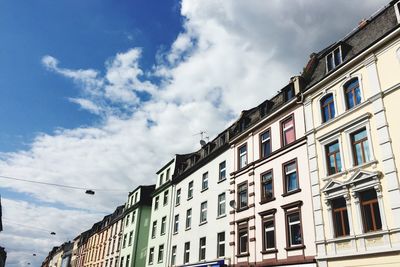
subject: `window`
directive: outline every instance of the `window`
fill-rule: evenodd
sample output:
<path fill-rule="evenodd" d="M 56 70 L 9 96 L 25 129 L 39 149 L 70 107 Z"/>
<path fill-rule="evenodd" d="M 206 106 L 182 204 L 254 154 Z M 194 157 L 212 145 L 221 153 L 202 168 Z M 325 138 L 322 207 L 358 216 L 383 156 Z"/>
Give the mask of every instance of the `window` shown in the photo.
<path fill-rule="evenodd" d="M 358 78 L 353 78 L 344 85 L 345 100 L 347 109 L 350 109 L 354 107 L 360 103 L 361 101 L 361 92 Z"/>
<path fill-rule="evenodd" d="M 217 257 L 224 257 L 225 255 L 225 232 L 222 232 L 217 234 Z"/>
<path fill-rule="evenodd" d="M 191 227 L 191 221 L 192 213 L 192 209 L 188 209 L 186 213 L 186 226 L 185 224 L 186 229 L 192 228 Z"/>
<path fill-rule="evenodd" d="M 263 225 L 263 229 L 264 233 L 263 238 L 263 250 L 265 251 L 269 249 L 275 248 L 275 224 L 274 217 L 270 216 L 266 217 L 263 217 L 262 223 Z"/>
<path fill-rule="evenodd" d="M 153 221 L 152 228 L 152 234 L 151 235 L 153 239 L 154 237 L 155 239 L 156 235 L 157 221 Z"/>
<path fill-rule="evenodd" d="M 245 182 L 243 183 L 238 185 L 238 197 L 239 203 L 238 208 L 239 210 L 247 207 L 248 205 L 248 199 L 247 186 L 247 182 Z"/>
<path fill-rule="evenodd" d="M 260 135 L 260 150 L 261 158 L 265 158 L 269 156 L 271 153 L 271 141 L 270 130 L 268 130 L 266 131 Z"/>
<path fill-rule="evenodd" d="M 239 169 L 240 169 L 246 166 L 247 164 L 247 144 L 244 145 L 240 147 L 239 147 L 238 151 L 239 157 Z"/>
<path fill-rule="evenodd" d="M 336 237 L 346 236 L 350 234 L 348 217 L 346 202 L 344 198 L 340 197 L 331 201 L 332 209 L 333 224 L 334 228 L 335 236 Z"/>
<path fill-rule="evenodd" d="M 382 224 L 380 214 L 379 204 L 378 203 L 376 191 L 374 189 L 370 189 L 368 190 L 360 193 L 361 210 L 363 220 L 363 224 L 364 232 L 368 232 L 380 230 L 382 229 Z"/>
<path fill-rule="evenodd" d="M 166 180 L 168 181 L 170 178 L 170 168 L 168 168 L 166 172 Z"/>
<path fill-rule="evenodd" d="M 160 176 L 160 185 L 162 185 L 164 183 L 163 178 L 164 178 L 164 174 L 162 173 Z"/>
<path fill-rule="evenodd" d="M 363 128 L 351 134 L 351 141 L 352 145 L 353 157 L 354 165 L 356 166 L 369 161 L 370 159 L 369 146 L 367 133 L 366 128 Z"/>
<path fill-rule="evenodd" d="M 178 189 L 176 195 L 176 203 L 175 204 L 176 206 L 180 204 L 181 190 L 182 189 Z"/>
<path fill-rule="evenodd" d="M 261 175 L 261 201 L 263 202 L 271 200 L 274 196 L 273 189 L 273 174 L 272 170 Z"/>
<path fill-rule="evenodd" d="M 284 164 L 284 172 L 285 178 L 284 176 L 285 189 L 285 193 L 289 193 L 298 189 L 299 189 L 298 179 L 297 172 L 297 164 L 296 160 L 295 160 L 288 163 Z"/>
<path fill-rule="evenodd" d="M 134 201 L 136 204 L 138 196 L 138 192 L 136 192 L 134 197 Z"/>
<path fill-rule="evenodd" d="M 158 195 L 155 199 L 154 210 L 157 210 L 159 205 L 159 197 Z"/>
<path fill-rule="evenodd" d="M 129 239 L 128 246 L 131 246 L 132 245 L 133 235 L 133 231 L 131 231 L 129 235 Z"/>
<path fill-rule="evenodd" d="M 248 222 L 245 222 L 238 224 L 238 254 L 247 254 L 248 252 Z"/>
<path fill-rule="evenodd" d="M 395 5 L 395 11 L 398 23 L 400 23 L 400 2 L 397 2 Z"/>
<path fill-rule="evenodd" d="M 342 57 L 341 48 L 339 47 L 337 47 L 333 52 L 329 53 L 326 57 L 326 64 L 327 70 L 328 72 L 335 68 L 340 64 L 342 63 Z"/>
<path fill-rule="evenodd" d="M 175 215 L 174 220 L 174 233 L 177 233 L 179 229 L 179 215 Z"/>
<path fill-rule="evenodd" d="M 169 191 L 167 189 L 164 193 L 163 204 L 164 206 L 167 205 L 168 201 L 168 195 Z"/>
<path fill-rule="evenodd" d="M 126 246 L 127 238 L 127 234 L 125 234 L 123 240 L 123 248 L 127 247 Z"/>
<path fill-rule="evenodd" d="M 126 261 L 126 265 L 124 266 L 129 267 L 130 265 L 129 266 L 130 262 L 130 255 L 127 255 Z"/>
<path fill-rule="evenodd" d="M 154 247 L 152 247 L 151 249 L 150 247 L 149 254 L 149 259 L 148 261 L 149 265 L 153 264 L 154 258 Z"/>
<path fill-rule="evenodd" d="M 172 247 L 171 260 L 171 264 L 172 266 L 176 264 L 176 257 L 177 247 L 176 245 Z"/>
<path fill-rule="evenodd" d="M 288 101 L 292 99 L 295 95 L 294 87 L 292 86 L 288 88 L 284 91 L 285 102 L 286 101 Z"/>
<path fill-rule="evenodd" d="M 200 223 L 203 223 L 207 221 L 207 202 L 203 202 L 202 204 L 201 202 L 201 208 L 200 219 Z"/>
<path fill-rule="evenodd" d="M 165 215 L 162 219 L 161 224 L 161 233 L 159 234 L 163 235 L 165 234 L 166 224 L 166 217 Z"/>
<path fill-rule="evenodd" d="M 130 223 L 134 223 L 136 215 L 136 211 L 133 211 L 132 216 L 132 222 Z"/>
<path fill-rule="evenodd" d="M 189 181 L 188 188 L 188 199 L 191 199 L 193 196 L 193 181 L 191 181 L 190 183 Z"/>
<path fill-rule="evenodd" d="M 203 174 L 202 179 L 202 190 L 204 190 L 208 189 L 208 172 L 207 172 Z"/>
<path fill-rule="evenodd" d="M 288 237 L 288 243 L 289 247 L 297 246 L 302 244 L 301 221 L 300 223 L 300 211 L 295 211 L 297 212 L 293 212 L 286 214 L 287 229 Z"/>
<path fill-rule="evenodd" d="M 333 94 L 328 94 L 321 99 L 320 104 L 321 104 L 322 122 L 326 122 L 334 118 L 335 116 L 335 108 L 334 103 Z"/>
<path fill-rule="evenodd" d="M 164 245 L 160 245 L 159 247 L 158 256 L 158 263 L 164 262 L 163 261 Z"/>
<path fill-rule="evenodd" d="M 223 193 L 218 196 L 218 215 L 216 216 L 220 216 L 225 215 L 226 203 L 226 198 L 225 193 Z"/>
<path fill-rule="evenodd" d="M 121 267 L 123 267 L 124 257 L 121 257 L 120 266 Z"/>
<path fill-rule="evenodd" d="M 130 217 L 130 214 L 128 214 L 126 218 L 126 224 L 124 225 L 128 226 Z"/>
<path fill-rule="evenodd" d="M 224 161 L 220 163 L 219 166 L 219 181 L 221 181 L 225 179 L 226 177 L 226 161 Z"/>
<path fill-rule="evenodd" d="M 205 260 L 206 256 L 206 237 L 202 237 L 201 239 L 200 237 L 199 246 L 199 261 Z"/>
<path fill-rule="evenodd" d="M 341 172 L 342 168 L 341 164 L 340 149 L 338 140 L 335 141 L 325 146 L 325 148 L 327 167 L 328 175 L 331 175 L 336 173 Z"/>
<path fill-rule="evenodd" d="M 290 116 L 281 122 L 281 129 L 283 146 L 285 146 L 295 141 L 295 137 L 294 118 L 292 114 L 291 116 Z"/>
<path fill-rule="evenodd" d="M 190 242 L 186 242 L 184 246 L 184 263 L 188 263 L 190 259 Z"/>

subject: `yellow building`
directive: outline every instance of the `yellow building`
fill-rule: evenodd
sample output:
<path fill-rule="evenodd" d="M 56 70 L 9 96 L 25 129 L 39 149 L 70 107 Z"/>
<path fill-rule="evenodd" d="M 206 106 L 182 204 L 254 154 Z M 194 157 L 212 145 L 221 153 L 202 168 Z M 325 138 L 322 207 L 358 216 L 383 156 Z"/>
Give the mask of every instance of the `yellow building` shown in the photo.
<path fill-rule="evenodd" d="M 303 94 L 310 175 L 312 190 L 317 252 L 317 260 L 320 266 L 400 266 L 400 203 L 399 176 L 397 171 L 400 167 L 400 114 L 400 105 L 397 101 L 400 97 L 400 1 L 392 1 L 369 19 L 361 21 L 358 27 L 339 41 L 318 53 L 312 55 L 303 75 L 307 80 L 308 84 Z"/>

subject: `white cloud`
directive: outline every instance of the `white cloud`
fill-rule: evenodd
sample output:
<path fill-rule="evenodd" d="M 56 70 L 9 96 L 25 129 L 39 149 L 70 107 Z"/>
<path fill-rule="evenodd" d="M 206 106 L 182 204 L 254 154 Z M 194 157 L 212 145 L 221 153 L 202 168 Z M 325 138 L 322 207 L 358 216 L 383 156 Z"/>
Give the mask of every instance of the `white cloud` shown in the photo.
<path fill-rule="evenodd" d="M 181 13 L 184 17 L 184 32 L 180 33 L 168 52 L 163 55 L 164 60 L 154 66 L 154 70 L 141 70 L 140 63 L 141 49 L 135 48 L 119 53 L 105 63 L 105 70 L 63 68 L 55 57 L 43 56 L 42 63 L 47 69 L 73 81 L 80 90 L 80 97 L 68 99 L 82 108 L 104 118 L 98 124 L 70 129 L 58 129 L 52 134 L 39 134 L 33 142 L 29 150 L 3 154 L 0 163 L 0 175 L 4 175 L 92 188 L 107 188 L 122 190 L 113 192 L 97 192 L 95 196 L 87 196 L 82 192 L 2 180 L 1 186 L 17 192 L 27 193 L 35 199 L 53 205 L 61 204 L 67 207 L 86 210 L 111 212 L 115 207 L 125 201 L 126 193 L 141 184 L 155 183 L 155 172 L 176 153 L 186 153 L 198 148 L 198 137 L 192 135 L 204 129 L 212 136 L 223 130 L 240 111 L 251 107 L 271 96 L 288 82 L 290 77 L 299 73 L 311 52 L 320 49 L 343 36 L 364 16 L 371 13 L 386 1 L 340 1 L 330 2 L 308 1 L 285 1 L 183 0 Z M 83 230 L 74 226 L 74 222 L 81 219 L 86 227 L 100 218 L 97 213 L 83 214 L 75 211 L 51 208 L 24 203 L 25 207 L 18 212 L 34 211 L 30 218 L 43 221 L 45 227 L 56 227 L 63 224 L 65 236 L 72 237 Z M 8 234 L 6 241 L 16 245 L 40 242 L 42 251 L 48 251 L 55 242 L 43 241 L 34 234 L 27 235 L 33 242 L 26 242 L 16 228 Z M 19 208 L 10 200 L 3 203 L 7 210 Z M 15 261 L 19 257 L 25 261 L 25 256 L 11 254 L 10 260 Z M 142 102 L 141 97 L 144 93 L 151 96 L 150 100 Z M 18 220 L 22 213 L 8 215 Z M 154 76 L 161 79 L 160 83 L 152 83 Z"/>

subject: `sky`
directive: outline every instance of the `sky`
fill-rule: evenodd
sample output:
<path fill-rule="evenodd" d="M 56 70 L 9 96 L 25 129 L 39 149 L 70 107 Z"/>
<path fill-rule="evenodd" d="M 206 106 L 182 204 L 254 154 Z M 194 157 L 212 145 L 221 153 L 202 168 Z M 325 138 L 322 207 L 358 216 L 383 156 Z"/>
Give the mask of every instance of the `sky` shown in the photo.
<path fill-rule="evenodd" d="M 4 231 L 0 233 L 0 244 L 8 250 L 7 266 L 39 266 L 51 248 L 73 238 L 125 202 L 128 193 L 139 185 L 155 183 L 157 171 L 176 154 L 199 150 L 199 131 L 206 131 L 211 139 L 232 123 L 244 109 L 249 109 L 272 96 L 289 82 L 290 78 L 300 74 L 310 55 L 339 40 L 354 28 L 362 18 L 366 18 L 389 2 L 381 0 L 324 1 L 310 0 L 273 0 L 269 1 L 245 0 L 121 0 L 117 1 L 105 0 L 38 0 L 34 1 L 4 0 L 0 2 L 0 175 L 0 193 L 2 197 Z M 84 190 L 76 190 L 9 180 L 2 176 L 97 189 L 94 196 L 84 194 Z M 48 235 L 53 230 L 57 235 Z"/>

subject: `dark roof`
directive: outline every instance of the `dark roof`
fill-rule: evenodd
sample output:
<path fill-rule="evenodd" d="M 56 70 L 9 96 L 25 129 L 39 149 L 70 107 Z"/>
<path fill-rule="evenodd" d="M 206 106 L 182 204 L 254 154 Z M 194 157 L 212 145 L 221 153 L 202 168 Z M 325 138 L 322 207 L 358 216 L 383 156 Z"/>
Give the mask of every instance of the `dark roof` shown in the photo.
<path fill-rule="evenodd" d="M 399 27 L 393 5 L 397 1 L 392 1 L 387 5 L 372 16 L 367 20 L 361 21 L 359 26 L 340 40 L 330 45 L 319 52 L 311 54 L 309 62 L 305 68 L 303 75 L 307 82 L 306 90 L 313 86 L 320 81 L 342 67 L 348 62 L 364 51 L 391 32 Z M 327 72 L 326 67 L 326 55 L 338 47 L 338 46 L 342 46 L 342 63 L 331 71 Z"/>

